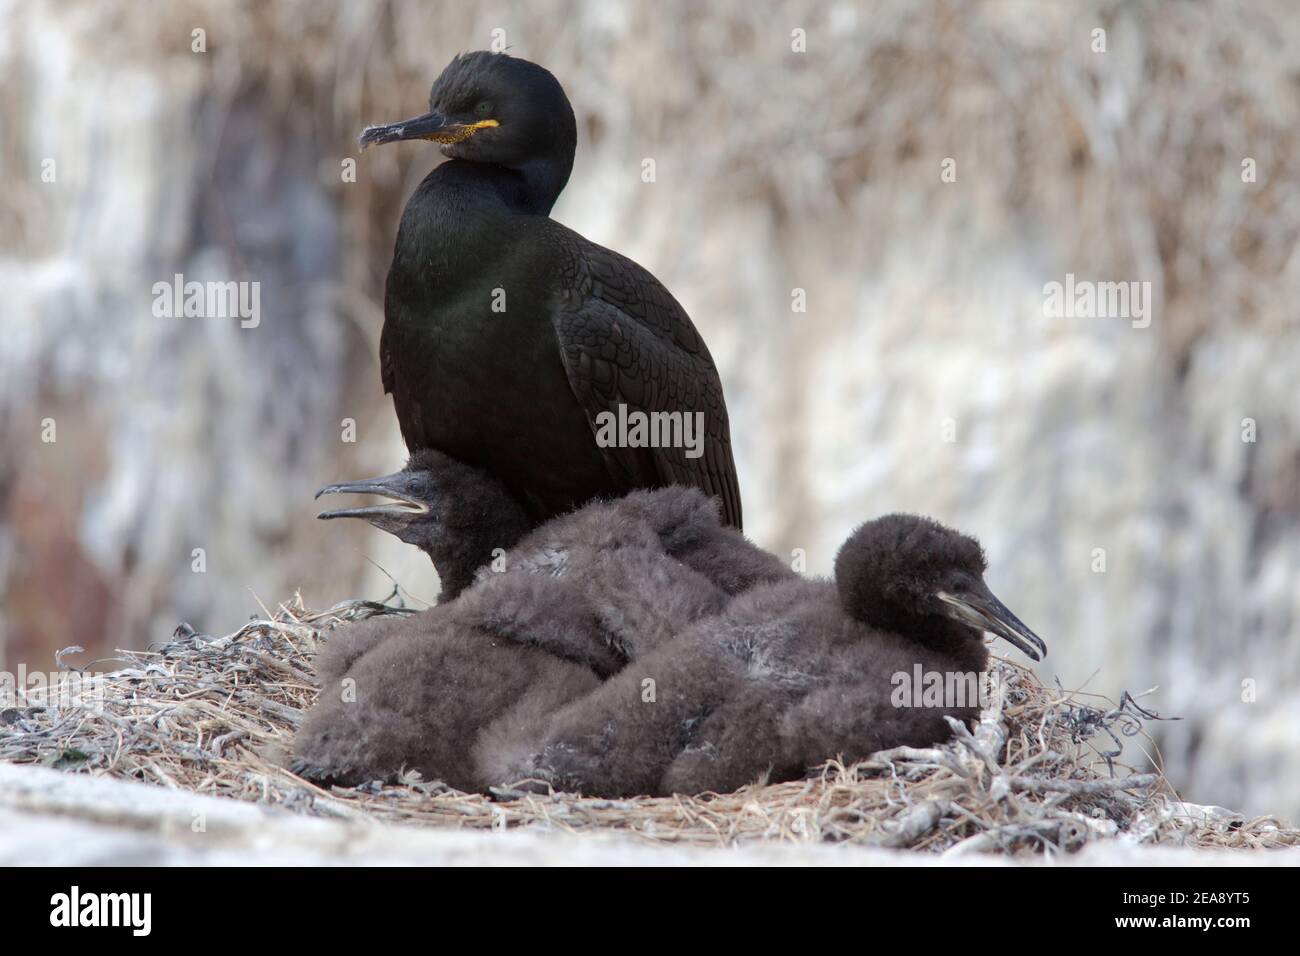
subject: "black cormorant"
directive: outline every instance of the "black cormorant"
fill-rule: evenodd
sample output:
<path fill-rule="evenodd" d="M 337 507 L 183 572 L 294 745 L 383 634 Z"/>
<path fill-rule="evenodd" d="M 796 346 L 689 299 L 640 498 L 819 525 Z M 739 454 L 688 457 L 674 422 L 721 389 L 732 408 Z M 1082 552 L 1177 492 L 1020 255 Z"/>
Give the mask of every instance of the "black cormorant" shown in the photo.
<path fill-rule="evenodd" d="M 403 437 L 410 450 L 435 449 L 498 476 L 536 524 L 595 498 L 672 484 L 696 486 L 719 499 L 725 524 L 741 527 L 741 503 L 721 382 L 707 347 L 684 310 L 661 283 L 633 261 L 591 242 L 548 217 L 571 172 L 576 144 L 575 115 L 557 79 L 541 66 L 503 54 L 476 52 L 456 56 L 432 86 L 428 113 L 402 122 L 365 129 L 361 147 L 417 138 L 438 142 L 447 160 L 422 181 L 403 212 L 387 282 L 380 350 L 382 385 L 392 394 Z M 610 426 L 601 445 L 596 436 L 604 413 L 631 426 L 623 436 Z M 695 423 L 703 425 L 698 444 L 681 447 Z M 655 440 L 648 427 L 677 447 L 647 447 Z"/>

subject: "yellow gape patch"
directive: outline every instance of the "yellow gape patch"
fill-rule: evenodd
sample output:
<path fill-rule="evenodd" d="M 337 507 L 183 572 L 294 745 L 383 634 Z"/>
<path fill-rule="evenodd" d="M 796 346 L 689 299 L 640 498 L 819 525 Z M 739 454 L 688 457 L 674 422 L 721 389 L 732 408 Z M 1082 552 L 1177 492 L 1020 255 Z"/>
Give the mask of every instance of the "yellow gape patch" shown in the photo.
<path fill-rule="evenodd" d="M 479 129 L 499 126 L 499 122 L 494 119 L 486 119 L 470 124 L 461 124 L 449 127 L 429 135 L 427 138 L 442 144 L 453 144 L 461 142 L 473 136 Z"/>

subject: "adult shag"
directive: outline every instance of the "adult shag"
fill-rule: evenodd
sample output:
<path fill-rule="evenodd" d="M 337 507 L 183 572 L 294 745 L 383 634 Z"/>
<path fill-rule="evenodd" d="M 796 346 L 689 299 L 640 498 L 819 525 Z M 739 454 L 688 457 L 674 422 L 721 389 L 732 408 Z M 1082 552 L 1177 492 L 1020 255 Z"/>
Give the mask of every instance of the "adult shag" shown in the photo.
<path fill-rule="evenodd" d="M 592 500 L 672 484 L 696 486 L 719 499 L 725 524 L 741 528 L 741 503 L 722 388 L 712 357 L 686 312 L 662 284 L 641 266 L 553 221 L 548 215 L 571 173 L 576 144 L 575 115 L 557 79 L 541 66 L 503 54 L 472 52 L 455 57 L 431 88 L 429 113 L 402 122 L 365 129 L 360 147 L 413 139 L 433 140 L 448 158 L 424 179 L 404 209 L 387 280 L 380 353 L 383 388 L 392 394 L 403 437 L 409 450 L 434 449 L 498 477 L 536 523 Z"/>

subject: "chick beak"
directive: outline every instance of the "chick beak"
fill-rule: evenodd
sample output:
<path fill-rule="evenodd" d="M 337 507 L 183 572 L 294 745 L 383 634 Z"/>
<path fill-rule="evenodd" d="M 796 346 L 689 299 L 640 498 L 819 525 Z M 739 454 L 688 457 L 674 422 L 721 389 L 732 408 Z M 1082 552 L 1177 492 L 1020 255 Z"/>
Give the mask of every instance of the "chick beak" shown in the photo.
<path fill-rule="evenodd" d="M 981 584 L 957 594 L 939 591 L 936 596 L 947 605 L 946 611 L 949 616 L 975 629 L 992 633 L 1006 640 L 1034 661 L 1040 661 L 1047 653 L 1045 642 L 1030 629 L 986 587 Z"/>
<path fill-rule="evenodd" d="M 405 471 L 381 477 L 329 485 L 319 490 L 314 497 L 318 499 L 325 494 L 363 494 L 380 496 L 389 499 L 391 503 L 326 511 L 318 515 L 319 520 L 348 517 L 363 518 L 373 523 L 409 519 L 430 512 L 428 504 L 417 497 L 413 489 L 410 475 Z"/>
<path fill-rule="evenodd" d="M 482 120 L 474 123 L 462 123 L 453 121 L 434 110 L 425 114 L 395 123 L 368 127 L 361 134 L 358 141 L 359 148 L 363 151 L 371 146 L 400 141 L 421 139 L 434 141 L 444 145 L 457 143 L 469 138 L 482 129 L 499 126 L 495 119 Z"/>

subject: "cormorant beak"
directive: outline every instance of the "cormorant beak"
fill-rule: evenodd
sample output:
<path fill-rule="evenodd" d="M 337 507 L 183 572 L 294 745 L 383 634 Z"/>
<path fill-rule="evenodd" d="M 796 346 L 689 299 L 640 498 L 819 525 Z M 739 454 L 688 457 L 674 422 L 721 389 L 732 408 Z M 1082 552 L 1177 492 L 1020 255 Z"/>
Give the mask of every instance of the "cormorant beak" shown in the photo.
<path fill-rule="evenodd" d="M 981 583 L 960 595 L 939 591 L 936 596 L 947 605 L 946 612 L 949 616 L 975 629 L 992 633 L 1008 641 L 1033 660 L 1038 662 L 1048 653 L 1045 643 Z"/>
<path fill-rule="evenodd" d="M 469 138 L 482 129 L 500 126 L 496 119 L 487 119 L 468 124 L 453 121 L 439 113 L 432 111 L 423 115 L 392 124 L 367 127 L 360 135 L 358 145 L 362 151 L 371 146 L 400 141 L 417 139 L 430 140 L 444 145 L 459 143 Z"/>
<path fill-rule="evenodd" d="M 328 485 L 317 492 L 315 498 L 328 494 L 362 494 L 375 495 L 390 499 L 394 503 L 327 511 L 318 515 L 319 520 L 347 517 L 363 518 L 382 527 L 386 524 L 403 523 L 430 511 L 429 505 L 418 497 L 412 476 L 407 470 L 390 475 L 358 481 Z"/>

